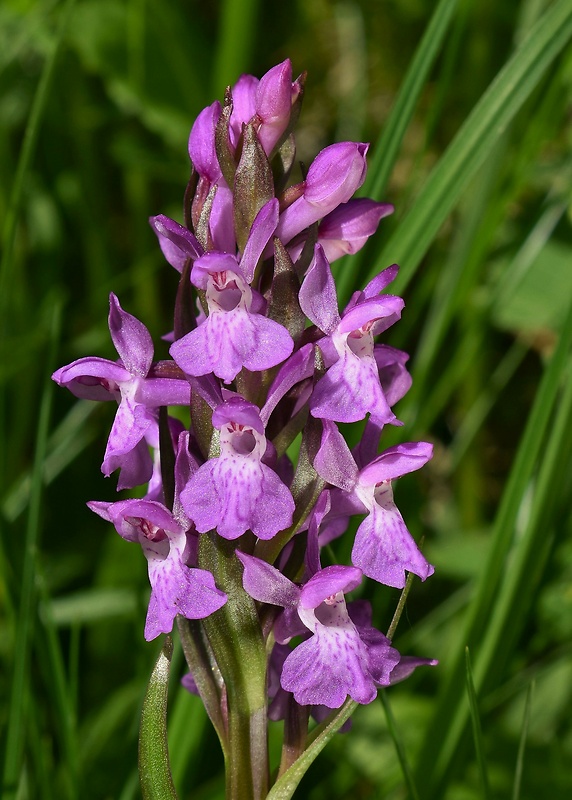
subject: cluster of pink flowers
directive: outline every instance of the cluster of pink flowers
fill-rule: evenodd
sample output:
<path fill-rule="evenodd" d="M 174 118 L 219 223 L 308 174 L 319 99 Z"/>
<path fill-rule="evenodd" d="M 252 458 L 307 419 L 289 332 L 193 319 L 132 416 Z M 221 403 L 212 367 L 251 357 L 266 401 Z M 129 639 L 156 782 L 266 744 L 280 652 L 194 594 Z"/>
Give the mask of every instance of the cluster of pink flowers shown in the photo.
<path fill-rule="evenodd" d="M 185 197 L 183 225 L 161 214 L 150 220 L 165 258 L 180 274 L 168 360 L 155 361 L 153 343 L 145 325 L 122 308 L 115 294 L 110 297 L 109 329 L 119 357 L 116 362 L 88 356 L 59 369 L 52 377 L 80 398 L 115 401 L 119 405 L 101 468 L 106 476 L 119 469 L 118 490 L 147 484 L 144 498 L 87 504 L 125 539 L 140 545 L 147 560 L 151 592 L 144 637 L 149 640 L 171 631 L 176 615 L 199 621 L 219 611 L 228 597 L 201 559 L 201 537 L 223 537 L 241 563 L 243 590 L 258 603 L 262 632 L 269 649 L 268 680 L 271 715 L 280 718 L 287 698 L 305 706 L 339 708 L 348 696 L 360 703 L 371 703 L 380 687 L 405 678 L 418 664 L 435 662 L 402 656 L 371 623 L 371 609 L 363 599 L 346 603 L 346 597 L 366 576 L 387 586 L 404 587 L 408 571 L 424 580 L 434 572 L 410 534 L 393 500 L 392 480 L 423 466 L 433 455 L 430 443 L 405 443 L 377 452 L 383 426 L 400 424 L 391 408 L 410 388 L 406 353 L 376 342 L 376 337 L 401 318 L 403 299 L 384 292 L 398 272 L 395 265 L 384 270 L 339 310 L 330 262 L 360 249 L 393 207 L 366 199 L 351 199 L 365 179 L 367 144 L 342 141 L 319 152 L 301 181 L 292 185 L 289 177 L 297 158 L 293 131 L 303 96 L 304 76 L 294 80 L 288 59 L 259 79 L 244 74 L 220 105 L 218 101 L 199 113 L 188 140 L 193 173 Z M 321 548 L 346 531 L 351 516 L 361 515 L 349 565 L 321 565 Z M 361 444 L 351 452 L 336 425 L 367 419 Z M 189 426 L 166 414 L 159 409 L 176 406 L 189 408 Z M 292 444 L 301 439 L 300 458 L 292 464 Z"/>

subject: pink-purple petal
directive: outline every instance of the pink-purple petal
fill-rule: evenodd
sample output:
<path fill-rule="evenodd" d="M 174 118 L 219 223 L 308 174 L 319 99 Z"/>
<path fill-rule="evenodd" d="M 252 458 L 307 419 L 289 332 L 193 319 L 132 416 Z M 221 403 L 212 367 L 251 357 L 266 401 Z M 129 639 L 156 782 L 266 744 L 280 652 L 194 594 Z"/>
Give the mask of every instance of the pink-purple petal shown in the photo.
<path fill-rule="evenodd" d="M 299 291 L 299 303 L 306 316 L 326 334 L 331 334 L 338 326 L 340 322 L 336 289 L 329 263 L 321 246 L 317 244 L 315 248 L 313 259 Z"/>
<path fill-rule="evenodd" d="M 392 501 L 382 506 L 376 503 L 370 513 L 360 525 L 357 532 L 352 552 L 352 563 L 360 568 L 366 576 L 370 577 L 382 584 L 398 588 L 404 588 L 406 579 L 406 572 L 412 572 L 424 580 L 432 574 L 434 569 L 426 560 L 418 548 L 413 538 L 407 529 L 400 512 Z"/>
<path fill-rule="evenodd" d="M 348 695 L 357 702 L 366 704 L 375 699 L 377 691 L 368 669 L 366 648 L 360 639 L 355 628 L 344 628 L 319 626 L 311 638 L 299 644 L 286 659 L 281 676 L 281 684 L 284 689 L 293 693 L 295 700 L 302 705 L 324 705 L 330 708 L 340 708 Z"/>
<path fill-rule="evenodd" d="M 237 550 L 236 555 L 244 566 L 243 579 L 243 585 L 246 592 L 255 600 L 284 607 L 297 607 L 300 595 L 300 589 L 274 567 L 258 558 L 248 555 Z"/>
<path fill-rule="evenodd" d="M 364 418 L 369 412 L 385 423 L 392 423 L 396 418 L 388 405 L 380 385 L 377 367 L 372 357 L 360 357 L 347 350 L 317 383 L 310 401 L 311 414 L 315 417 L 341 422 L 355 422 Z"/>
<path fill-rule="evenodd" d="M 345 593 L 353 591 L 361 583 L 362 577 L 361 570 L 355 567 L 333 565 L 324 568 L 315 574 L 302 588 L 300 596 L 300 607 L 307 609 L 315 609 L 328 598 L 341 592 Z"/>
<path fill-rule="evenodd" d="M 153 360 L 153 342 L 148 330 L 144 324 L 135 317 L 123 310 L 115 294 L 110 293 L 109 328 L 113 342 L 124 366 L 131 374 L 141 377 L 145 377 L 149 371 Z"/>
<path fill-rule="evenodd" d="M 414 443 L 403 443 L 387 449 L 360 471 L 359 483 L 365 486 L 373 486 L 385 481 L 390 481 L 419 469 L 423 466 L 433 457 L 433 445 L 426 442 L 416 442 Z"/>

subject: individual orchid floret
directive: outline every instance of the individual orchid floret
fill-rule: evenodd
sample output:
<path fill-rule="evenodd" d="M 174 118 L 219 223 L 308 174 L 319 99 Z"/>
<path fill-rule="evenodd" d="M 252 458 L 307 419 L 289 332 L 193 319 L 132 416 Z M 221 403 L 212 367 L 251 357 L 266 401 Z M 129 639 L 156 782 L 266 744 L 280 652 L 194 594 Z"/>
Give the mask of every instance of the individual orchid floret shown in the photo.
<path fill-rule="evenodd" d="M 285 360 L 293 350 L 294 343 L 286 328 L 261 313 L 265 305 L 263 297 L 249 286 L 257 263 L 276 225 L 278 210 L 277 200 L 272 200 L 262 208 L 255 219 L 240 262 L 230 253 L 208 252 L 195 262 L 191 274 L 191 279 L 196 287 L 205 291 L 209 314 L 203 323 L 173 344 L 169 350 L 177 364 L 189 375 L 198 376 L 213 373 L 227 383 L 233 380 L 243 367 L 253 371 L 268 369 Z"/>
<path fill-rule="evenodd" d="M 161 633 L 169 633 L 172 629 L 175 616 L 179 614 L 190 619 L 203 619 L 223 606 L 227 598 L 223 591 L 217 590 L 212 574 L 202 569 L 190 568 L 187 563 L 191 548 L 186 531 L 163 505 L 157 502 L 142 500 L 127 500 L 113 503 L 93 501 L 87 504 L 91 510 L 112 523 L 120 535 L 128 541 L 140 543 L 148 562 L 148 573 L 152 590 L 147 615 L 144 634 L 147 641 L 154 639 Z"/>
<path fill-rule="evenodd" d="M 282 212 L 275 235 L 286 245 L 299 233 L 314 223 L 324 218 L 341 204 L 347 202 L 364 181 L 366 172 L 366 155 L 369 145 L 363 143 L 343 142 L 326 147 L 316 156 L 309 169 L 305 180 L 300 189 L 301 195 Z"/>
<path fill-rule="evenodd" d="M 432 457 L 433 449 L 431 444 L 424 442 L 401 444 L 386 450 L 360 471 L 354 492 L 369 513 L 358 529 L 352 552 L 352 562 L 361 568 L 364 573 L 385 585 L 401 588 L 405 587 L 406 571 L 414 573 L 424 580 L 434 572 L 433 566 L 429 564 L 413 540 L 393 499 L 392 481 L 423 466 Z"/>
<path fill-rule="evenodd" d="M 306 315 L 328 336 L 317 342 L 323 353 L 327 369 L 326 373 L 316 384 L 310 402 L 310 412 L 314 417 L 342 422 L 355 422 L 364 418 L 368 412 L 384 423 L 396 423 L 396 418 L 383 391 L 374 352 L 374 337 L 398 319 L 404 304 L 401 298 L 388 295 L 366 296 L 339 316 L 335 288 L 330 268 L 322 247 L 316 244 L 314 258 L 302 285 L 299 296 L 300 305 Z"/>
<path fill-rule="evenodd" d="M 101 472 L 108 476 L 119 467 L 123 469 L 117 489 L 128 488 L 151 479 L 152 464 L 144 437 L 151 435 L 156 425 L 157 409 L 161 406 L 188 404 L 190 395 L 189 383 L 181 378 L 160 376 L 160 371 L 153 370 L 153 346 L 150 334 L 142 322 L 123 310 L 113 292 L 110 297 L 109 327 L 112 339 L 120 358 L 118 362 L 96 357 L 82 358 L 56 371 L 52 377 L 59 385 L 65 386 L 77 397 L 95 400 L 118 400 L 119 406 L 109 437 Z"/>
<path fill-rule="evenodd" d="M 364 574 L 385 585 L 401 588 L 405 586 L 406 572 L 412 572 L 424 580 L 435 571 L 419 550 L 393 500 L 392 481 L 423 466 L 432 456 L 433 446 L 427 442 L 405 443 L 389 448 L 360 470 L 345 441 L 333 422 L 323 420 L 324 429 L 321 446 L 314 460 L 314 467 L 323 479 L 340 490 L 332 490 L 330 497 L 331 507 L 326 523 L 338 517 L 347 517 L 356 513 L 368 513 L 357 531 L 352 552 L 352 563 L 361 569 Z"/>
<path fill-rule="evenodd" d="M 399 654 L 384 637 L 386 644 L 384 653 L 379 646 L 382 639 L 376 642 L 376 650 L 369 650 L 349 616 L 344 595 L 357 587 L 361 581 L 362 572 L 354 567 L 330 566 L 318 571 L 301 588 L 292 583 L 275 568 L 257 558 L 236 552 L 244 567 L 243 584 L 246 591 L 256 600 L 281 606 L 288 610 L 295 609 L 302 624 L 313 635 L 298 645 L 285 660 L 280 681 L 283 689 L 293 693 L 295 701 L 302 705 L 323 705 L 329 708 L 340 708 L 348 695 L 355 701 L 364 704 L 371 702 L 377 695 L 375 675 L 379 678 L 385 673 L 384 685 L 388 685 L 390 671 L 400 660 Z"/>
<path fill-rule="evenodd" d="M 291 524 L 295 506 L 291 493 L 275 472 L 262 461 L 268 446 L 258 408 L 234 394 L 213 412 L 212 425 L 220 431 L 220 456 L 210 459 L 198 469 L 180 495 L 182 505 L 200 533 L 216 529 L 224 539 L 236 539 L 250 529 L 260 539 L 269 539 Z"/>

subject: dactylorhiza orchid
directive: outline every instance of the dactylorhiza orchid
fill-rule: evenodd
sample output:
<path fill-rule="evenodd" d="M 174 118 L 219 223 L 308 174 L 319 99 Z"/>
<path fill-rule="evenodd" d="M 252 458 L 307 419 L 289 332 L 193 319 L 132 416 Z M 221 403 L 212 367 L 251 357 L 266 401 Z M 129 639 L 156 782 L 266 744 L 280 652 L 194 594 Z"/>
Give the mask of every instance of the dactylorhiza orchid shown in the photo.
<path fill-rule="evenodd" d="M 305 751 L 309 715 L 332 734 L 346 724 L 356 705 L 374 702 L 378 692 L 434 660 L 400 654 L 387 636 L 373 626 L 370 603 L 358 596 L 365 581 L 403 589 L 410 574 L 425 580 L 433 571 L 393 500 L 393 481 L 422 467 L 433 455 L 427 442 L 402 443 L 379 451 L 385 425 L 402 426 L 393 409 L 411 386 L 406 354 L 378 338 L 401 318 L 404 300 L 385 291 L 399 271 L 395 264 L 384 269 L 340 310 L 330 262 L 358 251 L 393 209 L 389 204 L 352 196 L 365 180 L 367 143 L 341 142 L 322 149 L 304 172 L 298 171 L 294 130 L 304 93 L 305 74 L 294 80 L 288 59 L 259 79 L 246 75 L 198 116 L 189 136 L 191 171 L 181 223 L 161 214 L 149 219 L 165 259 L 180 274 L 171 332 L 163 337 L 164 358 L 155 361 L 153 341 L 145 325 L 110 297 L 109 330 L 120 359 L 82 358 L 54 372 L 54 379 L 81 399 L 117 401 L 118 407 L 101 467 L 106 477 L 119 468 L 118 490 L 137 488 L 139 498 L 88 502 L 89 508 L 112 525 L 126 541 L 139 544 L 147 561 L 151 590 L 144 635 L 148 641 L 178 628 L 189 670 L 183 686 L 200 695 L 221 741 L 228 769 L 227 798 L 263 799 L 272 786 L 267 744 L 267 719 L 284 719 L 284 754 L 272 781 L 286 798 L 310 760 Z M 149 770 L 145 754 L 153 748 L 142 726 L 141 769 L 144 797 L 163 790 L 164 771 Z M 335 564 L 331 542 L 344 535 L 354 514 L 360 517 L 348 564 Z M 337 425 L 360 422 L 362 439 L 351 451 Z M 153 698 L 145 713 L 156 714 Z"/>

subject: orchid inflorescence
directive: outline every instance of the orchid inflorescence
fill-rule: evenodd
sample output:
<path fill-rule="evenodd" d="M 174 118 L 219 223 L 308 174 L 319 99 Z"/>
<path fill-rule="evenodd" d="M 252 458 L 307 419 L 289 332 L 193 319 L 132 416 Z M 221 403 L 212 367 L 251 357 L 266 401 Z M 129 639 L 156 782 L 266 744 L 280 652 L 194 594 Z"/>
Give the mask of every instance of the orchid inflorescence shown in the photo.
<path fill-rule="evenodd" d="M 400 318 L 403 299 L 383 292 L 398 274 L 395 264 L 380 272 L 339 311 L 330 262 L 360 249 L 392 206 L 353 196 L 365 179 L 367 144 L 343 142 L 324 148 L 298 183 L 288 184 L 297 157 L 293 130 L 301 107 L 305 75 L 293 81 L 288 59 L 259 79 L 244 74 L 224 97 L 199 113 L 188 142 L 193 172 L 185 194 L 183 225 L 161 214 L 150 221 L 166 261 L 180 273 L 172 333 L 167 335 L 171 359 L 155 361 L 153 342 L 145 325 L 123 309 L 114 293 L 110 298 L 109 327 L 119 360 L 84 357 L 56 371 L 54 379 L 80 398 L 117 401 L 118 406 L 101 469 L 106 476 L 119 469 L 118 490 L 147 484 L 144 498 L 88 503 L 91 510 L 112 523 L 123 538 L 140 545 L 147 560 L 151 592 L 144 633 L 146 640 L 171 632 L 176 617 L 190 670 L 182 683 L 203 698 L 226 754 L 236 752 L 234 730 L 249 734 L 240 746 L 250 751 L 249 788 L 243 796 L 266 797 L 267 768 L 261 755 L 267 717 L 286 720 L 285 738 L 301 728 L 283 771 L 302 750 L 309 712 L 319 721 L 346 702 L 371 703 L 379 688 L 397 682 L 430 660 L 401 656 L 386 636 L 372 626 L 370 604 L 362 599 L 345 602 L 366 576 L 386 586 L 404 588 L 408 572 L 425 580 L 434 571 L 413 540 L 393 500 L 392 481 L 423 466 L 432 456 L 432 446 L 424 442 L 402 444 L 377 452 L 384 425 L 401 425 L 391 408 L 410 388 L 406 353 L 374 340 Z M 362 515 L 348 565 L 321 565 L 321 549 L 346 531 L 352 515 Z M 351 451 L 336 424 L 366 420 L 361 442 Z M 189 409 L 190 424 L 184 425 L 182 408 Z M 167 407 L 178 407 L 177 416 L 168 416 Z"/>

